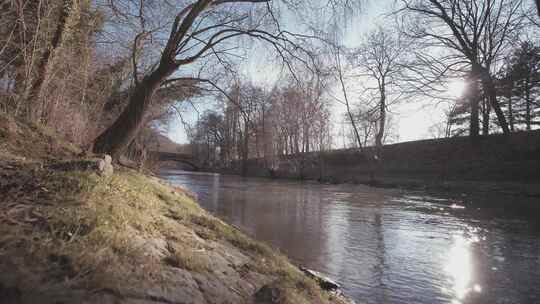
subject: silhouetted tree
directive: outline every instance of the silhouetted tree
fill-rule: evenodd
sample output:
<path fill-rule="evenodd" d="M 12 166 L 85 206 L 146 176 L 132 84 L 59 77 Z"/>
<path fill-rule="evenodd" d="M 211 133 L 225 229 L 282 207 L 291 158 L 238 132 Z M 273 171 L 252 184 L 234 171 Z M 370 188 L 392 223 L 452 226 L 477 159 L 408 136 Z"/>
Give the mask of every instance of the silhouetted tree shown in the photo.
<path fill-rule="evenodd" d="M 370 120 L 374 120 L 378 122 L 375 138 L 375 144 L 378 150 L 379 158 L 381 157 L 381 151 L 386 130 L 387 116 L 388 107 L 399 101 L 403 101 L 405 97 L 399 85 L 402 78 L 406 63 L 404 61 L 408 51 L 408 45 L 401 35 L 392 33 L 381 26 L 379 26 L 366 36 L 362 46 L 354 52 L 353 67 L 358 67 L 360 75 L 359 79 L 364 88 L 361 98 L 365 100 L 365 106 L 369 107 L 366 112 L 370 117 Z"/>
<path fill-rule="evenodd" d="M 310 38 L 304 35 L 295 35 L 288 31 L 282 31 L 276 14 L 278 5 L 271 5 L 271 0 L 199 0 L 197 1 L 178 1 L 169 7 L 169 11 L 181 7 L 175 16 L 164 46 L 161 51 L 158 62 L 149 66 L 148 70 L 140 80 L 137 62 L 133 64 L 134 86 L 129 97 L 129 103 L 116 121 L 95 140 L 93 151 L 100 153 L 109 153 L 115 156 L 121 155 L 143 125 L 148 110 L 152 105 L 153 96 L 158 88 L 165 83 L 170 81 L 179 70 L 185 71 L 196 62 L 211 59 L 228 68 L 226 57 L 231 54 L 230 48 L 236 49 L 234 42 L 244 43 L 246 37 L 267 43 L 290 66 L 289 60 L 293 58 L 305 62 L 304 58 L 297 56 L 297 52 L 308 54 L 297 41 Z M 147 21 L 143 10 L 139 9 L 138 19 L 142 25 L 140 31 L 135 37 L 133 48 L 137 48 L 139 39 L 143 39 L 149 31 L 144 26 Z M 302 1 L 283 1 L 291 8 L 302 7 Z M 348 1 L 332 0 L 328 3 L 335 6 L 349 5 Z M 198 74 L 195 78 L 202 77 Z"/>
<path fill-rule="evenodd" d="M 408 28 L 410 37 L 422 42 L 428 51 L 435 54 L 425 56 L 424 62 L 429 62 L 429 58 L 438 63 L 442 63 L 445 67 L 436 72 L 444 74 L 449 71 L 468 72 L 469 88 L 475 88 L 477 83 L 481 86 L 491 107 L 495 111 L 499 126 L 506 135 L 510 132 L 506 118 L 497 99 L 496 81 L 493 74 L 494 65 L 509 49 L 523 28 L 526 18 L 521 12 L 522 0 L 489 0 L 473 1 L 451 0 L 401 0 L 403 7 L 401 12 L 406 12 L 411 21 Z M 470 136 L 477 136 L 479 132 L 479 90 L 474 90 L 468 94 L 470 105 Z M 440 79 L 440 75 L 436 75 L 435 79 Z"/>
<path fill-rule="evenodd" d="M 529 41 L 525 41 L 512 53 L 503 72 L 503 77 L 500 82 L 507 87 L 500 90 L 506 89 L 507 106 L 505 110 L 511 122 L 511 128 L 514 129 L 518 125 L 525 126 L 525 130 L 531 130 L 535 124 L 540 124 L 536 119 L 539 117 L 540 105 L 539 101 L 540 87 L 540 48 Z"/>

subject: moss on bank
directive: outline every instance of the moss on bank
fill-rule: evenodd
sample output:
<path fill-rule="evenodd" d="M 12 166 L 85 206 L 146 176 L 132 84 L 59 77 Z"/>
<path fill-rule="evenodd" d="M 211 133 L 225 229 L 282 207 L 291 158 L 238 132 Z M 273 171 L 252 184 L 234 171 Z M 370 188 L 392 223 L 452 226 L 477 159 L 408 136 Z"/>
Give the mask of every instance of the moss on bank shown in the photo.
<path fill-rule="evenodd" d="M 284 257 L 266 245 L 254 240 L 206 212 L 182 189 L 174 188 L 153 177 L 143 175 L 130 169 L 118 168 L 113 176 L 102 177 L 92 172 L 72 171 L 62 172 L 51 169 L 47 148 L 41 147 L 31 150 L 19 136 L 37 132 L 17 123 L 17 131 L 2 129 L 0 139 L 0 147 L 4 149 L 0 158 L 0 297 L 14 303 L 34 303 L 37 299 L 41 303 L 227 303 L 341 303 L 341 300 L 321 290 L 313 280 L 306 277 Z M 73 156 L 77 149 L 69 150 L 69 145 L 56 144 L 64 154 Z M 41 146 L 45 141 L 35 141 L 32 145 Z M 56 140 L 52 135 L 47 141 L 47 145 Z"/>

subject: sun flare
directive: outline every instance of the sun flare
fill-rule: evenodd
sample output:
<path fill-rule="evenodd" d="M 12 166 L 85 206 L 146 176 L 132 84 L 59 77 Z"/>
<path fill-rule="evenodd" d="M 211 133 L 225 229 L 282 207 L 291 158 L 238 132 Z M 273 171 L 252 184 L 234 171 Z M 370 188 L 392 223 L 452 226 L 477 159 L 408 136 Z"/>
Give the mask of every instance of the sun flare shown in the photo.
<path fill-rule="evenodd" d="M 460 79 L 456 79 L 449 82 L 447 86 L 447 91 L 448 95 L 452 97 L 457 98 L 461 97 L 464 93 L 467 85 L 465 81 Z"/>

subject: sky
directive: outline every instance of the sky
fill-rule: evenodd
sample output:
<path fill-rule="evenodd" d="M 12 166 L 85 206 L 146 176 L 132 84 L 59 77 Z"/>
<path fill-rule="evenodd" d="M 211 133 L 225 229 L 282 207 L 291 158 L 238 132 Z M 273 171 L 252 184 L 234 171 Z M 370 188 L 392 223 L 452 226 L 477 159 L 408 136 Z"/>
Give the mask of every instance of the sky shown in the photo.
<path fill-rule="evenodd" d="M 430 127 L 444 120 L 445 105 L 438 104 L 431 100 L 417 100 L 398 104 L 389 109 L 395 125 L 396 138 L 398 142 L 410 141 L 424 139 L 433 137 Z M 393 0 L 383 0 L 366 5 L 361 13 L 351 21 L 345 32 L 344 43 L 347 47 L 354 47 L 358 45 L 363 35 L 377 24 L 383 22 L 386 13 L 390 12 Z M 247 60 L 242 68 L 243 72 L 257 83 L 265 83 L 270 84 L 275 82 L 276 71 L 272 71 L 271 64 L 267 61 L 261 60 L 256 48 L 252 57 Z M 170 122 L 167 134 L 172 140 L 179 143 L 188 143 L 188 138 L 183 124 L 178 118 Z M 337 129 L 345 111 L 345 107 L 336 102 L 331 106 L 332 122 Z M 194 100 L 199 113 L 215 107 L 216 102 L 207 98 Z M 464 88 L 463 82 L 457 81 L 448 85 L 448 96 L 459 97 Z M 185 111 L 182 116 L 185 122 L 194 123 L 197 119 L 197 112 L 190 105 L 184 105 Z M 340 139 L 334 139 L 339 148 Z"/>

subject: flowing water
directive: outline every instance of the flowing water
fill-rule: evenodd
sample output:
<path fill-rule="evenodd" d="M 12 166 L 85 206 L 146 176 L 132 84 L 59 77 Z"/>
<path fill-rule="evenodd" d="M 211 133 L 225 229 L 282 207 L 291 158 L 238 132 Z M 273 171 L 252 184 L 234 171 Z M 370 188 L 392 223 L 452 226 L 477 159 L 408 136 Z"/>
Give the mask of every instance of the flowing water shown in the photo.
<path fill-rule="evenodd" d="M 360 185 L 323 185 L 316 183 L 264 179 L 178 171 L 163 171 L 163 177 L 173 183 L 184 186 L 197 194 L 201 205 L 215 215 L 239 227 L 255 238 L 270 243 L 288 256 L 293 262 L 327 274 L 341 283 L 345 293 L 360 303 L 540 303 L 540 199 L 485 195 L 475 197 L 456 195 L 452 197 L 407 191 L 372 188 Z"/>

